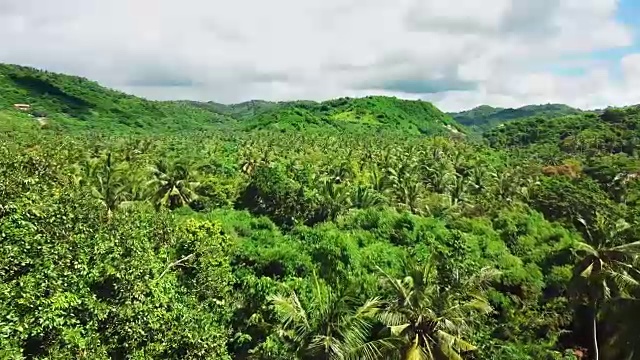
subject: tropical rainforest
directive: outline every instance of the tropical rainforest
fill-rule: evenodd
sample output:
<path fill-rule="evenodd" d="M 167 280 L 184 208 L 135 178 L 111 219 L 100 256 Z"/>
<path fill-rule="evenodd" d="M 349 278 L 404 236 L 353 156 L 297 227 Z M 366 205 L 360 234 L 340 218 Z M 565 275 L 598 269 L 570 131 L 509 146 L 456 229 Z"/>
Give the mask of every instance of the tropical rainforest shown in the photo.
<path fill-rule="evenodd" d="M 107 89 L 90 80 L 13 65 L 0 65 L 0 359 L 402 359 L 411 360 L 640 359 L 640 272 L 640 158 L 636 149 L 640 135 L 640 106 L 586 112 L 562 106 L 536 106 L 517 111 L 485 107 L 461 114 L 445 114 L 429 103 L 385 97 L 343 98 L 322 102 L 303 101 L 283 102 L 252 101 L 234 105 L 188 101 L 155 102 Z"/>

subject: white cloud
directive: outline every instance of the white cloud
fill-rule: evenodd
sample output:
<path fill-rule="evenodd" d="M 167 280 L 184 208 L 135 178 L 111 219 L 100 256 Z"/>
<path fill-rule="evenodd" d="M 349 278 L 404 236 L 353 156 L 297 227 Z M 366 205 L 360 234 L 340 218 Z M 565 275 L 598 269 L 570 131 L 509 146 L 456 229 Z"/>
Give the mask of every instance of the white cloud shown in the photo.
<path fill-rule="evenodd" d="M 632 85 L 640 85 L 640 54 L 633 54 L 624 57 L 621 61 L 621 65 L 624 76 L 628 83 Z"/>
<path fill-rule="evenodd" d="M 564 61 L 569 57 L 588 57 L 589 52 L 630 45 L 633 41 L 630 30 L 615 20 L 618 0 L 294 0 L 181 0 L 56 0 L 0 0 L 0 61 L 19 63 L 87 76 L 111 86 L 153 98 L 186 98 L 232 102 L 258 98 L 277 100 L 300 98 L 320 99 L 371 94 L 386 94 L 433 100 L 444 109 L 453 110 L 486 103 L 511 106 L 537 102 L 565 102 L 585 108 L 636 100 L 640 88 L 628 85 L 640 80 L 638 60 L 631 56 L 621 61 L 626 81 L 618 81 L 609 74 L 607 64 L 589 64 L 583 76 L 562 76 L 539 69 Z"/>

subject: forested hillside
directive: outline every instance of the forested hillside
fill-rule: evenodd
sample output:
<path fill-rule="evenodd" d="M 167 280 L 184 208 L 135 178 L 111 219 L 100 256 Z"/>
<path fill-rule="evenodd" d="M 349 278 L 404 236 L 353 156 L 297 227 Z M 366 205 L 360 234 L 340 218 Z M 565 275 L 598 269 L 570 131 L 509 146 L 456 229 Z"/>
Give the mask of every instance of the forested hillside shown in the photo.
<path fill-rule="evenodd" d="M 199 106 L 207 107 L 217 112 L 228 115 L 240 120 L 247 120 L 260 113 L 267 110 L 277 108 L 285 103 L 271 102 L 259 100 L 250 101 L 234 104 L 227 105 L 213 102 L 199 103 L 195 103 Z"/>
<path fill-rule="evenodd" d="M 471 128 L 477 131 L 485 131 L 504 123 L 512 121 L 535 117 L 540 118 L 551 118 L 569 115 L 581 114 L 580 110 L 561 104 L 548 104 L 546 105 L 530 105 L 515 109 L 511 108 L 496 108 L 486 105 L 480 106 L 470 110 L 450 114 L 456 121 L 463 125 Z"/>
<path fill-rule="evenodd" d="M 310 101 L 278 102 L 252 101 L 231 105 L 225 105 L 212 102 L 176 101 L 157 102 L 140 98 L 109 89 L 87 79 L 44 71 L 22 66 L 0 64 L 0 111 L 11 110 L 15 104 L 30 105 L 29 113 L 38 118 L 46 118 L 48 126 L 71 130 L 93 130 L 113 132 L 154 132 L 210 129 L 221 125 L 226 127 L 239 125 L 246 129 L 298 129 L 316 126 L 329 127 L 340 130 L 346 128 L 358 128 L 363 131 L 378 130 L 394 130 L 435 135 L 463 130 L 452 119 L 429 103 L 421 101 L 409 101 L 385 97 L 370 97 L 362 99 L 343 98 L 321 103 Z"/>
<path fill-rule="evenodd" d="M 133 132 L 142 132 L 146 130 L 163 131 L 190 130 L 206 128 L 225 121 L 225 117 L 219 113 L 182 102 L 154 102 L 105 88 L 87 79 L 38 70 L 32 68 L 13 65 L 0 64 L 0 112 L 6 112 L 16 104 L 25 104 L 31 107 L 29 112 L 36 117 L 47 118 L 51 126 L 67 129 L 93 130 Z"/>
<path fill-rule="evenodd" d="M 412 101 L 380 96 L 372 96 L 364 98 L 342 98 L 320 103 L 305 101 L 281 103 L 274 107 L 262 105 L 263 111 L 258 110 L 249 122 L 249 129 L 302 129 L 331 127 L 341 129 L 351 129 L 358 128 L 367 131 L 394 130 L 412 134 L 421 134 L 430 135 L 460 133 L 463 129 L 448 116 L 429 103 L 422 101 Z"/>
<path fill-rule="evenodd" d="M 420 359 L 437 360 L 638 359 L 640 216 L 640 159 L 635 149 L 640 129 L 640 107 L 610 109 L 602 113 L 515 120 L 485 133 L 482 142 L 465 137 L 463 127 L 429 103 L 382 97 L 277 103 L 253 102 L 235 105 L 178 101 L 157 103 L 106 90 L 86 80 L 9 66 L 3 68 L 0 120 L 0 359 Z M 53 83 L 57 90 L 34 90 L 14 77 L 36 77 L 37 88 Z M 33 106 L 27 111 L 12 109 L 17 102 Z M 132 122 L 123 121 L 116 109 L 124 111 Z"/>

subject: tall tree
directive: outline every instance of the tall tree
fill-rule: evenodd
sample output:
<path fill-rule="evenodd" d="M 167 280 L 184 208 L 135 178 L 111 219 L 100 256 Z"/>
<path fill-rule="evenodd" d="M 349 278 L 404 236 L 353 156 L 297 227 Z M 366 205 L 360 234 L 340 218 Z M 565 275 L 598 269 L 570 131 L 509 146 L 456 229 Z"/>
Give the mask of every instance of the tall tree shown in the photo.
<path fill-rule="evenodd" d="M 195 181 L 195 177 L 187 165 L 182 162 L 167 163 L 164 159 L 155 163 L 151 170 L 154 178 L 146 184 L 152 192 L 152 202 L 157 209 L 166 207 L 172 210 L 184 206 L 188 205 L 197 198 L 196 190 L 200 183 Z"/>
<path fill-rule="evenodd" d="M 592 359 L 599 360 L 598 322 L 598 317 L 603 306 L 614 299 L 622 297 L 630 297 L 630 290 L 640 285 L 636 279 L 640 274 L 635 266 L 640 250 L 640 241 L 620 245 L 620 234 L 630 226 L 623 220 L 613 223 L 598 215 L 596 215 L 595 232 L 590 231 L 590 227 L 584 219 L 577 220 L 584 225 L 587 240 L 576 244 L 576 254 L 580 258 L 574 269 L 574 274 L 572 284 L 572 291 L 575 298 L 588 306 L 591 319 L 592 342 L 591 347 Z"/>
<path fill-rule="evenodd" d="M 335 179 L 333 178 L 325 178 L 321 180 L 321 187 L 319 190 L 319 194 L 321 198 L 320 204 L 318 209 L 320 218 L 334 221 L 341 212 L 347 209 L 351 206 L 351 198 L 348 186 L 337 184 Z"/>
<path fill-rule="evenodd" d="M 132 198 L 130 193 L 131 187 L 126 175 L 126 166 L 121 163 L 117 164 L 113 159 L 112 155 L 109 151 L 104 158 L 91 158 L 86 160 L 81 164 L 76 166 L 73 176 L 73 180 L 77 185 L 89 187 L 92 197 L 100 203 L 106 211 L 107 220 L 111 219 L 115 210 L 130 203 Z"/>
<path fill-rule="evenodd" d="M 484 289 L 498 274 L 495 270 L 483 269 L 474 277 L 467 279 L 456 279 L 457 284 L 452 284 L 445 288 L 437 284 L 434 264 L 430 262 L 423 265 L 410 265 L 408 275 L 401 279 L 396 279 L 383 272 L 386 281 L 395 295 L 386 304 L 379 318 L 388 328 L 392 336 L 402 339 L 397 352 L 400 358 L 406 360 L 454 360 L 461 359 L 461 353 L 476 350 L 475 346 L 464 340 L 465 335 L 468 335 L 473 316 L 490 313 L 492 309 L 483 295 Z"/>
<path fill-rule="evenodd" d="M 278 327 L 280 336 L 292 347 L 297 359 L 309 360 L 366 359 L 379 359 L 382 353 L 381 348 L 388 345 L 385 340 L 370 340 L 370 333 L 376 316 L 380 309 L 380 300 L 372 299 L 359 306 L 352 292 L 347 288 L 332 289 L 315 276 L 310 298 L 303 302 L 296 293 L 286 296 L 272 296 L 270 300 L 274 307 L 279 322 Z"/>

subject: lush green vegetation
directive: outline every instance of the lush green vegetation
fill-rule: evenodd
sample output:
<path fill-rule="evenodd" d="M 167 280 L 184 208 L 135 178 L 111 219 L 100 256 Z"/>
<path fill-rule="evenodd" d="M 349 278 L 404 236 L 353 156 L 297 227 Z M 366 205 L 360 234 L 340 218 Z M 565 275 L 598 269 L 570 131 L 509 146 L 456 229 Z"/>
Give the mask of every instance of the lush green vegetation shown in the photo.
<path fill-rule="evenodd" d="M 640 113 L 635 107 L 554 119 L 514 121 L 485 134 L 485 143 L 472 142 L 453 130 L 459 125 L 429 104 L 379 97 L 334 100 L 328 102 L 260 103 L 250 113 L 245 105 L 223 107 L 206 103 L 156 103 L 130 97 L 143 104 L 168 107 L 166 121 L 123 136 L 128 125 L 108 117 L 110 105 L 106 102 L 85 119 L 65 108 L 66 100 L 33 95 L 28 102 L 49 111 L 50 124 L 40 124 L 29 114 L 11 109 L 14 96 L 0 118 L 0 359 L 88 359 L 501 359 L 632 359 L 637 357 L 638 271 L 640 208 L 640 161 L 634 149 Z M 180 121 L 202 111 L 222 115 L 223 124 L 196 123 L 180 128 Z M 87 132 L 72 123 L 88 121 Z"/>
<path fill-rule="evenodd" d="M 483 105 L 470 110 L 450 114 L 457 122 L 474 130 L 480 132 L 485 131 L 507 122 L 529 118 L 539 118 L 539 119 L 559 117 L 569 115 L 574 115 L 582 113 L 580 110 L 561 104 L 548 104 L 546 105 L 530 105 L 515 109 L 511 108 L 497 108 L 486 105 Z"/>
<path fill-rule="evenodd" d="M 13 109 L 13 104 L 26 104 L 31 106 L 30 113 L 36 117 L 47 118 L 50 127 L 69 130 L 91 130 L 132 132 L 192 130 L 210 127 L 214 124 L 225 121 L 226 117 L 216 112 L 182 102 L 154 102 L 105 88 L 96 83 L 83 78 L 58 74 L 22 66 L 0 64 L 0 110 Z"/>
<path fill-rule="evenodd" d="M 411 134 L 427 134 L 431 135 L 442 134 L 460 133 L 464 130 L 448 116 L 429 103 L 421 101 L 411 101 L 379 96 L 373 96 L 359 99 L 342 98 L 320 103 L 305 101 L 281 103 L 274 107 L 266 107 L 262 104 L 264 110 L 258 110 L 254 117 L 249 120 L 249 129 L 270 129 L 275 130 L 320 128 L 324 130 L 329 127 L 339 129 L 373 131 L 399 131 Z"/>
<path fill-rule="evenodd" d="M 266 128 L 280 130 L 319 127 L 323 130 L 328 127 L 338 130 L 348 129 L 359 131 L 389 131 L 393 130 L 411 133 L 440 134 L 462 131 L 464 130 L 448 116 L 429 103 L 420 101 L 408 101 L 385 97 L 371 97 L 363 99 L 344 98 L 320 103 L 309 101 L 279 102 L 251 101 L 233 105 L 224 105 L 211 102 L 175 101 L 160 102 L 147 100 L 105 88 L 87 79 L 42 71 L 27 67 L 0 64 L 0 111 L 12 109 L 14 104 L 25 104 L 31 107 L 28 112 L 48 127 L 65 130 L 89 130 L 113 132 L 138 133 L 187 131 L 234 127 L 239 123 L 247 130 Z"/>

